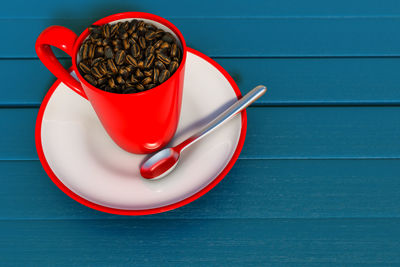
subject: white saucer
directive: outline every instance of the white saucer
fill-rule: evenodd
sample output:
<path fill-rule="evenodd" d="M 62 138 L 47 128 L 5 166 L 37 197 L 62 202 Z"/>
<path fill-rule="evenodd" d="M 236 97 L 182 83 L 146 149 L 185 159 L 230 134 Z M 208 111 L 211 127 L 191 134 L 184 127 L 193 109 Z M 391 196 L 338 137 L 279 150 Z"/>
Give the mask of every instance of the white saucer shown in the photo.
<path fill-rule="evenodd" d="M 128 153 L 117 146 L 105 132 L 88 101 L 79 96 L 58 80 L 47 94 L 40 108 L 36 126 L 36 143 L 39 157 L 44 168 L 55 184 L 69 196 L 81 203 L 95 209 L 115 214 L 134 215 L 152 214 L 169 210 L 182 206 L 203 195 L 218 183 L 227 173 L 236 161 L 244 142 L 246 127 L 246 115 L 244 111 L 211 134 L 192 146 L 184 152 L 176 169 L 162 180 L 147 180 L 140 177 L 139 170 L 140 164 L 146 156 Z M 177 132 L 170 145 L 175 145 L 191 135 L 213 118 L 225 107 L 236 100 L 240 92 L 231 77 L 214 61 L 193 49 L 189 49 L 185 76 L 181 116 Z"/>

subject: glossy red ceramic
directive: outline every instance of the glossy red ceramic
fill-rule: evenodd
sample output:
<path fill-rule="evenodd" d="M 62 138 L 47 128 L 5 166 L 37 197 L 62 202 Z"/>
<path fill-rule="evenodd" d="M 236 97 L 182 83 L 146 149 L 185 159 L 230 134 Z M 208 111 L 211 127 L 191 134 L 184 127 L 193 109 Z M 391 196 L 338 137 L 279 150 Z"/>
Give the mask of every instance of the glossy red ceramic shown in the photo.
<path fill-rule="evenodd" d="M 123 19 L 148 19 L 159 23 L 172 30 L 179 39 L 183 50 L 183 56 L 179 68 L 169 79 L 157 87 L 143 92 L 131 94 L 118 94 L 103 91 L 89 84 L 80 74 L 77 68 L 77 55 L 81 44 L 89 34 L 88 28 L 78 37 L 75 33 L 65 27 L 57 26 L 52 26 L 46 29 L 41 33 L 36 42 L 36 51 L 40 59 L 49 70 L 64 83 L 81 96 L 89 100 L 107 133 L 124 150 L 134 153 L 151 153 L 166 145 L 174 135 L 177 128 L 180 115 L 187 49 L 185 41 L 179 30 L 170 22 L 158 16 L 152 14 L 139 12 L 125 12 L 106 17 L 92 24 L 99 25 Z M 73 78 L 67 70 L 63 68 L 52 51 L 50 46 L 54 46 L 64 51 L 72 57 L 72 67 L 78 77 L 79 82 Z"/>
<path fill-rule="evenodd" d="M 35 141 L 39 159 L 44 169 L 50 178 L 55 184 L 59 188 L 70 197 L 76 201 L 90 208 L 104 212 L 121 215 L 146 215 L 164 212 L 181 207 L 201 197 L 213 188 L 226 176 L 233 166 L 238 158 L 245 141 L 247 126 L 247 117 L 246 110 L 241 111 L 241 123 L 240 136 L 234 153 L 225 167 L 212 181 L 201 190 L 196 192 L 184 199 L 175 203 L 156 208 L 139 210 L 128 210 L 113 208 L 97 204 L 86 199 L 73 192 L 68 186 L 64 184 L 52 169 L 44 152 L 42 141 L 42 127 L 44 115 L 49 102 L 61 81 L 57 80 L 52 86 L 44 98 L 38 113 L 35 130 Z M 220 65 L 210 58 L 203 54 L 188 47 L 188 51 L 200 57 L 208 62 L 218 70 L 229 82 L 238 99 L 241 97 L 240 90 L 232 78 Z M 81 179 L 85 179 L 84 175 Z"/>

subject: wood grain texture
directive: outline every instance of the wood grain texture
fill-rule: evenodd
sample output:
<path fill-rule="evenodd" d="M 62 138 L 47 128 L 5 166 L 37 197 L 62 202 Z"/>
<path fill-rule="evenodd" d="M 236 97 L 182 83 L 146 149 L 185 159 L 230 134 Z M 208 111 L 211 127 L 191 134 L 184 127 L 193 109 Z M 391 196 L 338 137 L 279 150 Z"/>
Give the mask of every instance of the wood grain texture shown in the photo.
<path fill-rule="evenodd" d="M 142 217 L 116 216 L 92 210 L 72 200 L 58 189 L 47 176 L 38 161 L 0 161 L 1 176 L 0 199 L 1 207 L 0 220 L 9 220 L 72 219 L 77 220 L 86 219 L 125 219 L 129 220 L 168 219 L 189 219 L 278 218 L 282 219 L 301 218 L 400 218 L 400 212 L 400 181 L 397 176 L 400 171 L 400 160 L 374 160 L 239 160 L 221 183 L 204 196 L 188 205 L 166 213 Z"/>
<path fill-rule="evenodd" d="M 400 79 L 398 72 L 400 68 L 400 60 L 395 58 L 315 58 L 311 59 L 299 58 L 215 58 L 217 62 L 228 71 L 237 83 L 243 94 L 247 92 L 258 84 L 264 84 L 268 86 L 268 94 L 256 101 L 260 105 L 353 105 L 400 104 L 400 90 L 398 90 Z M 10 60 L 2 59 L 0 63 L 0 73 L 6 77 L 0 91 L 0 106 L 14 105 L 19 106 L 39 106 L 45 94 L 53 83 L 55 78 L 38 59 L 30 59 Z M 69 67 L 70 60 L 62 59 L 63 65 Z M 21 73 L 25 74 L 21 80 Z"/>
<path fill-rule="evenodd" d="M 119 12 L 134 11 L 149 12 L 162 16 L 185 17 L 202 17 L 206 18 L 218 16 L 218 17 L 235 16 L 241 17 L 292 16 L 397 16 L 400 10 L 400 6 L 397 0 L 387 0 L 382 4 L 376 1 L 370 0 L 361 1 L 357 0 L 340 0 L 329 2 L 323 2 L 316 0 L 307 0 L 301 1 L 287 0 L 283 1 L 277 0 L 244 2 L 242 1 L 221 1 L 203 0 L 201 4 L 188 2 L 184 0 L 175 0 L 173 3 L 160 0 L 146 1 L 139 1 L 135 2 L 123 0 L 116 0 L 111 3 L 106 0 L 88 0 L 84 1 L 74 0 L 55 5 L 52 1 L 48 0 L 36 1 L 36 2 L 16 0 L 12 2 L 4 3 L 4 7 L 0 12 L 0 18 L 19 18 L 34 17 L 41 18 L 64 17 L 68 18 L 73 17 L 77 18 L 96 17 L 100 17 Z"/>
<path fill-rule="evenodd" d="M 396 0 L 379 1 L 369 0 L 340 0 L 328 2 L 319 0 L 219 1 L 204 0 L 200 3 L 178 0 L 173 3 L 159 0 L 134 2 L 122 0 L 71 0 L 66 2 L 14 0 L 2 3 L 0 21 L 6 41 L 0 42 L 0 76 L 3 82 L 0 92 L 0 180 L 0 266 L 302 266 L 400 266 L 400 163 L 400 146 L 398 140 L 400 129 L 400 77 L 398 73 L 400 61 L 400 2 Z M 141 217 L 116 216 L 94 211 L 73 201 L 58 189 L 47 176 L 38 160 L 34 144 L 34 126 L 39 104 L 55 79 L 38 60 L 33 46 L 37 37 L 49 25 L 63 25 L 79 33 L 91 23 L 107 15 L 123 11 L 143 11 L 157 14 L 171 20 L 182 32 L 189 46 L 215 58 L 235 79 L 243 93 L 262 82 L 270 88 L 268 94 L 257 102 L 257 107 L 248 108 L 248 133 L 240 158 L 225 179 L 205 196 L 186 206 L 166 213 Z M 70 62 L 66 54 L 55 51 L 66 67 Z"/>
<path fill-rule="evenodd" d="M 99 220 L 78 221 L 74 220 L 51 221 L 47 220 L 23 221 L 0 221 L 0 233 L 2 237 L 0 244 L 0 257 L 5 265 L 22 266 L 129 266 L 135 265 L 146 266 L 267 266 L 390 266 L 400 264 L 400 233 L 397 229 L 400 225 L 400 219 L 316 219 L 274 220 L 262 219 L 248 220 L 244 219 L 232 220 L 203 220 L 135 220 L 129 221 L 113 220 L 109 221 Z"/>
<path fill-rule="evenodd" d="M 273 18 L 269 19 L 259 18 L 212 18 L 208 19 L 196 18 L 170 18 L 172 22 L 181 30 L 189 46 L 211 56 L 236 57 L 292 57 L 371 56 L 400 56 L 400 36 L 397 29 L 400 25 L 400 17 L 384 17 L 380 18 L 358 17 L 334 18 L 323 17 L 319 18 Z M 23 19 L 0 19 L 4 35 L 8 37 L 7 42 L 0 42 L 0 58 L 37 57 L 34 48 L 35 40 L 44 29 L 51 25 L 62 25 L 72 29 L 77 33 L 81 32 L 95 20 L 91 19 Z"/>
<path fill-rule="evenodd" d="M 331 158 L 398 158 L 400 149 L 398 139 L 400 127 L 399 107 L 271 107 L 267 108 L 255 107 L 248 109 L 248 127 L 246 139 L 240 158 L 254 159 Z M 34 127 L 38 109 L 34 108 L 17 109 L 13 108 L 2 108 L 0 112 L 0 127 L 3 135 L 0 141 L 0 159 L 37 159 L 34 141 Z"/>

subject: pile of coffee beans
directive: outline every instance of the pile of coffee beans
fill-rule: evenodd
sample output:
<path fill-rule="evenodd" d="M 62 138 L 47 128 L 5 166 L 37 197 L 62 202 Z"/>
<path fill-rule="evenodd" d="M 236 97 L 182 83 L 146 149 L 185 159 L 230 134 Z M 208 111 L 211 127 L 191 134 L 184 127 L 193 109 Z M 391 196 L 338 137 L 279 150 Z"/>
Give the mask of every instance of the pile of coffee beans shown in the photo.
<path fill-rule="evenodd" d="M 83 43 L 80 50 L 80 61 L 78 64 L 80 74 L 91 84 L 105 91 L 109 92 L 125 94 L 141 92 L 152 88 L 166 81 L 178 68 L 182 58 L 182 52 L 177 40 L 172 34 L 143 21 L 132 19 L 134 20 L 112 24 L 106 24 L 99 26 L 93 25 L 89 27 L 90 35 Z"/>

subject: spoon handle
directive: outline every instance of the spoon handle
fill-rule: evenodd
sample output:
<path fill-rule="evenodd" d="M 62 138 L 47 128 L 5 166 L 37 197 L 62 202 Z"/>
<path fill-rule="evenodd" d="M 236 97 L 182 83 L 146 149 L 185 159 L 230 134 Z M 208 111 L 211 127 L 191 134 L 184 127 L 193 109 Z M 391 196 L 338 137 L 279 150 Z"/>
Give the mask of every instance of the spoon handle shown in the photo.
<path fill-rule="evenodd" d="M 227 121 L 243 110 L 260 97 L 268 90 L 264 85 L 259 85 L 254 88 L 239 100 L 233 104 L 209 123 L 200 131 L 184 141 L 175 147 L 176 151 L 180 152 L 189 146 L 202 138 L 216 129 L 225 122 Z"/>

